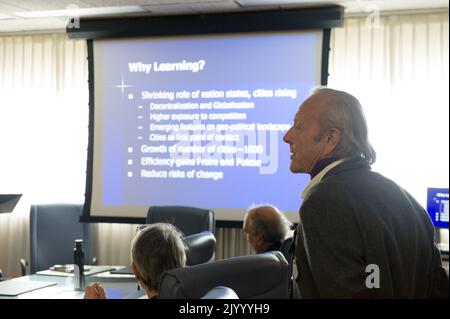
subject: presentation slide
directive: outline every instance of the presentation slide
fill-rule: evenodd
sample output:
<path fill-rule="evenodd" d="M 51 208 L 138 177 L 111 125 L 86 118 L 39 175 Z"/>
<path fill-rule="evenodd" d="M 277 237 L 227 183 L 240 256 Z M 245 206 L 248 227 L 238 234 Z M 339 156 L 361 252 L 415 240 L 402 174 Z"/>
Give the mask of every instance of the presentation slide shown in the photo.
<path fill-rule="evenodd" d="M 285 212 L 292 221 L 296 221 L 301 201 L 300 193 L 309 181 L 309 175 L 293 175 L 289 170 L 290 158 L 289 147 L 281 139 L 291 126 L 298 107 L 308 96 L 311 89 L 320 84 L 322 57 L 322 31 L 297 32 L 145 38 L 112 40 L 97 40 L 93 41 L 94 81 L 94 127 L 91 216 L 124 217 L 145 217 L 150 205 L 183 205 L 214 209 L 217 220 L 241 220 L 246 209 L 253 204 L 273 204 Z"/>
<path fill-rule="evenodd" d="M 429 214 L 432 221 L 436 228 L 449 228 L 449 188 L 428 188 L 427 193 L 427 210 Z"/>

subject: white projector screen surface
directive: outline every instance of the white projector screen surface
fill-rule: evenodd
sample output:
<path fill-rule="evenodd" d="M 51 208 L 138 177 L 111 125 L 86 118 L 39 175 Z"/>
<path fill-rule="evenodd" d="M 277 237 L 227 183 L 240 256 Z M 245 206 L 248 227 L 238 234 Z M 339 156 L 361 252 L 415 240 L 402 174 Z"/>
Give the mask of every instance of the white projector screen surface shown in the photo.
<path fill-rule="evenodd" d="M 292 124 L 294 115 L 313 87 L 320 85 L 322 58 L 322 31 L 283 32 L 101 40 L 93 40 L 94 91 L 93 154 L 90 217 L 103 217 L 144 218 L 151 205 L 185 205 L 213 209 L 217 220 L 241 221 L 246 209 L 253 204 L 273 204 L 285 212 L 290 220 L 296 221 L 301 201 L 300 193 L 309 181 L 308 175 L 294 175 L 289 171 L 290 157 L 289 147 L 281 139 Z"/>

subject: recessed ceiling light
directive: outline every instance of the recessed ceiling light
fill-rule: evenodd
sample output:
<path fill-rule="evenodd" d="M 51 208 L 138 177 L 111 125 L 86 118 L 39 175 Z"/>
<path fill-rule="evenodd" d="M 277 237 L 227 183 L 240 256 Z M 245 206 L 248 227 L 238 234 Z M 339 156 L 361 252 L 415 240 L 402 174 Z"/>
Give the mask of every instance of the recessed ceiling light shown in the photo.
<path fill-rule="evenodd" d="M 17 16 L 24 18 L 41 18 L 62 17 L 66 17 L 81 16 L 85 17 L 90 16 L 95 16 L 108 15 L 121 14 L 136 13 L 146 11 L 139 6 L 127 6 L 107 7 L 85 8 L 78 8 L 74 6 L 70 6 L 70 8 L 59 10 L 35 11 L 29 11 L 19 12 L 13 13 Z"/>

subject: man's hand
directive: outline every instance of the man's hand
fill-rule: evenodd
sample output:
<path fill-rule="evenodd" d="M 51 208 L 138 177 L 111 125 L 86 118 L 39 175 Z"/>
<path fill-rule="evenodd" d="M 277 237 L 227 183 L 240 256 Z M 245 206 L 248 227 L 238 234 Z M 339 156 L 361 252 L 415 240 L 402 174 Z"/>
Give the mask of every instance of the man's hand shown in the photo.
<path fill-rule="evenodd" d="M 96 282 L 91 284 L 86 287 L 85 292 L 84 299 L 107 299 L 105 293 L 104 289 L 102 288 L 101 284 Z"/>

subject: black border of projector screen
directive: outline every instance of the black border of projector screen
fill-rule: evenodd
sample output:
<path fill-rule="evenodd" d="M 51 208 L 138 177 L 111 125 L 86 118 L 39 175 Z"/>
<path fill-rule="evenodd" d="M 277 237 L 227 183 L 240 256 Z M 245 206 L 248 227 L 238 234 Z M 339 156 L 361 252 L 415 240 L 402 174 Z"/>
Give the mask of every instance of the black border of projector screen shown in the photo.
<path fill-rule="evenodd" d="M 160 16 L 137 18 L 105 19 L 99 20 L 80 20 L 80 28 L 66 28 L 68 37 L 72 39 L 86 39 L 87 43 L 89 76 L 88 75 L 89 95 L 89 132 L 85 200 L 82 216 L 80 218 L 80 222 L 121 223 L 145 224 L 147 218 L 90 216 L 90 210 L 92 195 L 92 186 L 94 115 L 94 73 L 93 40 L 103 38 L 146 37 L 157 36 L 190 35 L 229 33 L 280 31 L 295 30 L 323 30 L 322 56 L 321 85 L 327 85 L 331 28 L 343 26 L 343 8 L 339 6 L 326 7 L 286 10 L 251 12 L 174 16 Z M 242 228 L 242 221 L 216 220 L 216 227 Z"/>
<path fill-rule="evenodd" d="M 239 12 L 190 15 L 131 17 L 111 19 L 81 19 L 78 26 L 65 28 L 69 38 L 74 39 L 90 39 L 159 36 L 230 33 L 282 31 L 292 30 L 321 29 L 328 29 L 343 26 L 343 7 L 337 5 L 321 7 Z"/>

